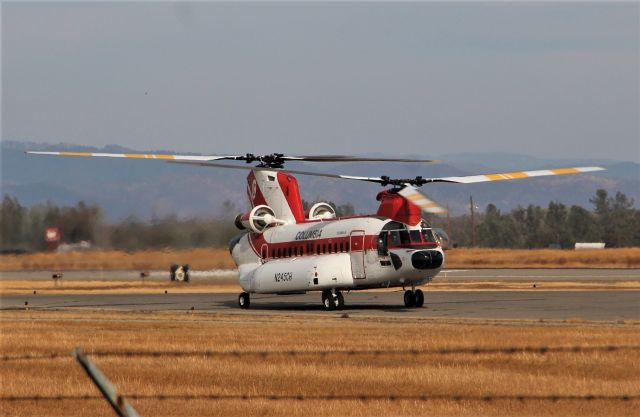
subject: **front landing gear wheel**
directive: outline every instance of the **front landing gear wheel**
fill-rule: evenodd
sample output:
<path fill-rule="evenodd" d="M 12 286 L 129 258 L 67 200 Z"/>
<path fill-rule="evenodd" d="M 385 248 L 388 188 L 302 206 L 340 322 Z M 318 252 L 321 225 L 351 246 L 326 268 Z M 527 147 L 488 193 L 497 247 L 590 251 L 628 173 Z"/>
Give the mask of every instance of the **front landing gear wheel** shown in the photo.
<path fill-rule="evenodd" d="M 245 292 L 244 292 L 239 295 L 238 299 L 238 303 L 241 309 L 248 309 L 250 306 L 250 294 Z"/>
<path fill-rule="evenodd" d="M 425 298 L 422 290 L 419 289 L 415 291 L 415 307 L 420 308 L 424 305 Z"/>
<path fill-rule="evenodd" d="M 406 290 L 404 294 L 404 302 L 405 306 L 410 308 L 416 306 L 416 297 L 414 293 L 410 290 Z"/>

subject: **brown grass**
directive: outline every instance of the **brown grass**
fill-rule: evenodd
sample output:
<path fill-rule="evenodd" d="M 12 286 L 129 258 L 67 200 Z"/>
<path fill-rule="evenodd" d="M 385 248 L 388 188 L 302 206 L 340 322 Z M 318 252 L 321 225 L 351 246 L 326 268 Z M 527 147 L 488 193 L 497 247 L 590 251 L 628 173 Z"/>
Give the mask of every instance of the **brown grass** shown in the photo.
<path fill-rule="evenodd" d="M 453 268 L 636 268 L 640 267 L 640 248 L 615 248 L 617 249 L 593 250 L 553 250 L 549 249 L 529 250 L 499 249 L 454 249 L 446 252 L 446 268 Z"/>
<path fill-rule="evenodd" d="M 300 394 L 304 395 L 341 394 L 398 394 L 537 395 L 568 394 L 633 395 L 638 393 L 640 378 L 637 372 L 637 355 L 621 351 L 596 353 L 498 354 L 405 357 L 399 356 L 363 357 L 291 357 L 147 358 L 95 358 L 96 362 L 122 392 L 142 394 Z M 57 312 L 1 312 L 2 355 L 11 355 L 68 352 L 78 345 L 90 354 L 94 350 L 264 350 L 429 349 L 449 347 L 532 345 L 536 346 L 640 344 L 640 334 L 635 326 L 580 323 L 546 325 L 527 322 L 499 322 L 428 320 L 341 318 L 337 316 L 298 315 L 272 316 L 252 313 L 216 314 Z M 162 401 L 138 400 L 132 402 L 142 416 L 369 416 L 401 415 L 476 416 L 526 415 L 531 416 L 614 416 L 637 415 L 637 402 L 506 401 L 478 402 L 444 400 L 428 402 L 400 401 L 217 401 Z M 78 365 L 70 359 L 21 362 L 0 362 L 0 395 L 98 395 Z M 43 415 L 56 416 L 113 415 L 104 401 L 60 402 L 0 403 L 3 416 Z"/>
<path fill-rule="evenodd" d="M 221 269 L 234 269 L 235 265 L 227 249 L 192 249 L 188 250 L 144 251 L 131 252 L 99 250 L 84 252 L 54 253 L 46 252 L 18 255 L 0 255 L 0 271 L 25 270 L 97 270 L 101 269 L 114 270 L 168 270 L 172 263 L 183 264 L 189 264 L 191 269 L 198 270 Z"/>
<path fill-rule="evenodd" d="M 79 270 L 100 269 L 167 270 L 172 263 L 189 264 L 193 270 L 232 269 L 236 267 L 226 249 L 190 249 L 192 250 L 121 252 L 123 251 L 101 251 L 58 253 L 41 253 L 17 255 L 0 255 L 0 271 L 25 270 Z M 522 250 L 500 249 L 454 249 L 446 252 L 446 268 L 640 268 L 640 248 L 623 248 L 616 249 L 574 251 L 576 250 Z"/>

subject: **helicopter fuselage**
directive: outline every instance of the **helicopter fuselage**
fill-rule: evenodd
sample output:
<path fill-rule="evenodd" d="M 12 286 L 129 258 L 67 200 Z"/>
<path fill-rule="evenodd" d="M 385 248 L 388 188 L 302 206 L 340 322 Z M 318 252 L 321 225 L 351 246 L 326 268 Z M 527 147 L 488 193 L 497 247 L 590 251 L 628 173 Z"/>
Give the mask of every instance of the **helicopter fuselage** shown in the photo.
<path fill-rule="evenodd" d="M 413 228 L 390 219 L 376 216 L 360 216 L 356 217 L 309 221 L 301 223 L 268 227 L 261 233 L 246 233 L 232 240 L 230 250 L 240 274 L 240 284 L 247 293 L 297 293 L 311 291 L 342 290 L 354 290 L 387 287 L 413 287 L 429 281 L 439 273 L 444 261 L 444 254 L 430 229 L 423 224 Z"/>

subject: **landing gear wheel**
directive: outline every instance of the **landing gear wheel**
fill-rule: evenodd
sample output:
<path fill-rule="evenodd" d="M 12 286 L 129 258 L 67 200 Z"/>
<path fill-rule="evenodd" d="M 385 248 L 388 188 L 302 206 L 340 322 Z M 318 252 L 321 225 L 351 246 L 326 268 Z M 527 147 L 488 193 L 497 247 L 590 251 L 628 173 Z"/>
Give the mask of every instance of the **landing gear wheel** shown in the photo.
<path fill-rule="evenodd" d="M 323 306 L 325 311 L 331 311 L 337 308 L 337 300 L 335 300 L 333 294 L 329 291 L 323 291 L 322 296 L 322 300 Z"/>
<path fill-rule="evenodd" d="M 336 305 L 337 303 L 336 308 L 338 310 L 342 310 L 344 307 L 344 298 L 341 292 L 337 291 L 336 293 L 337 295 L 335 299 Z"/>
<path fill-rule="evenodd" d="M 423 291 L 419 289 L 418 288 L 415 292 L 415 307 L 420 308 L 424 305 L 425 298 L 424 295 Z"/>
<path fill-rule="evenodd" d="M 404 303 L 406 307 L 414 307 L 416 304 L 416 297 L 414 293 L 410 290 L 406 290 L 404 294 Z"/>
<path fill-rule="evenodd" d="M 176 279 L 176 270 L 178 269 L 179 265 L 175 264 L 172 264 L 170 268 L 170 279 L 171 281 L 175 281 Z"/>
<path fill-rule="evenodd" d="M 250 294 L 245 292 L 244 292 L 239 295 L 238 299 L 238 303 L 241 309 L 248 309 L 250 306 Z"/>

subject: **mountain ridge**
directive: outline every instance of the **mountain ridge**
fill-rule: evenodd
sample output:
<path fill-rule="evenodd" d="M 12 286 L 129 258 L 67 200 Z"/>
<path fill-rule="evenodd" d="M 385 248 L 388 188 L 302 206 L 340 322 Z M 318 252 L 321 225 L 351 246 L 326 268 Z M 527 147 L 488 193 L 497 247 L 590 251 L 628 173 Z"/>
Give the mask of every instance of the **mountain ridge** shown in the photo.
<path fill-rule="evenodd" d="M 80 200 L 101 204 L 108 219 L 118 219 L 133 215 L 143 219 L 172 214 L 182 217 L 216 215 L 229 215 L 222 212 L 224 201 L 230 201 L 242 209 L 246 208 L 245 179 L 247 172 L 206 168 L 183 166 L 154 161 L 101 158 L 70 158 L 26 156 L 25 150 L 105 152 L 176 153 L 169 150 L 136 150 L 115 144 L 99 148 L 65 143 L 56 144 L 31 142 L 3 141 L 1 149 L 2 195 L 14 195 L 27 206 L 50 200 L 59 204 L 73 204 Z M 453 214 L 468 213 L 469 195 L 473 195 L 480 210 L 491 202 L 503 210 L 532 204 L 545 206 L 552 200 L 591 208 L 589 200 L 598 188 L 605 188 L 611 195 L 620 190 L 635 200 L 637 207 L 640 200 L 640 164 L 634 161 L 617 161 L 602 159 L 554 159 L 507 153 L 464 153 L 440 155 L 425 155 L 415 152 L 404 156 L 436 158 L 443 162 L 436 164 L 328 163 L 322 164 L 294 162 L 287 164 L 290 168 L 322 172 L 372 176 L 387 175 L 400 178 L 462 175 L 583 165 L 603 165 L 609 170 L 599 173 L 541 178 L 529 180 L 467 185 L 459 184 L 428 184 L 423 190 L 444 205 L 449 205 Z M 298 176 L 302 197 L 308 201 L 329 200 L 339 204 L 352 203 L 358 212 L 367 213 L 376 212 L 375 195 L 382 190 L 378 185 L 316 177 Z M 376 153 L 361 156 L 383 156 Z"/>

